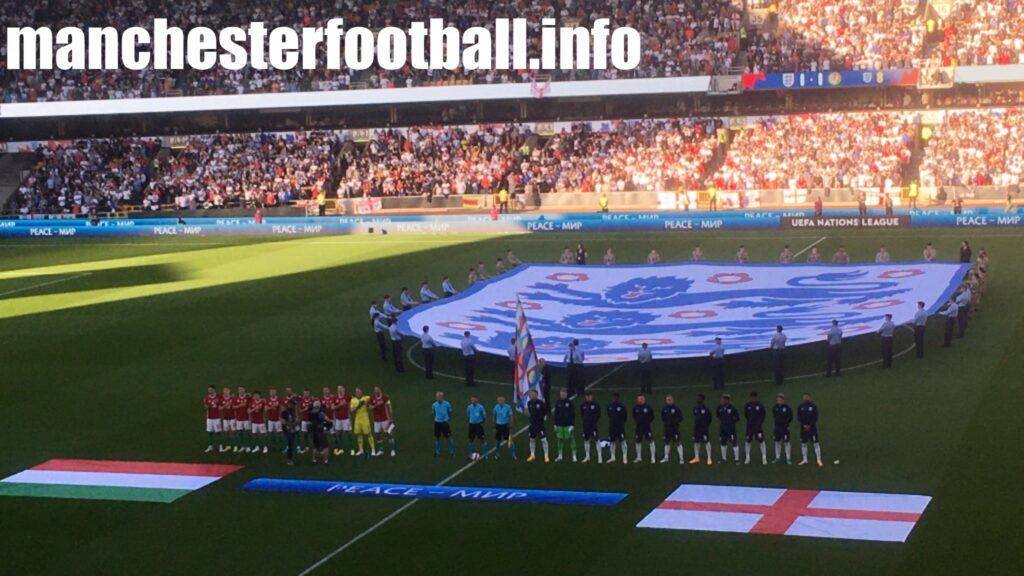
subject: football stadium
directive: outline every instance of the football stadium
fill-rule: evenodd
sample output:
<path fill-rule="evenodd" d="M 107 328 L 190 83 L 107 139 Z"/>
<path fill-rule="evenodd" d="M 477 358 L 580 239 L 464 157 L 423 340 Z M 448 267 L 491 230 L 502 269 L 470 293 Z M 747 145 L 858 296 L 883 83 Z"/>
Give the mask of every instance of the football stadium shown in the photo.
<path fill-rule="evenodd" d="M 144 2 L 0 1 L 6 35 L 0 77 L 0 310 L 4 447 L 0 460 L 0 574 L 439 574 L 659 574 L 1014 575 L 1024 573 L 1019 494 L 1024 322 L 1024 209 L 1024 4 L 1019 0 L 469 0 Z"/>

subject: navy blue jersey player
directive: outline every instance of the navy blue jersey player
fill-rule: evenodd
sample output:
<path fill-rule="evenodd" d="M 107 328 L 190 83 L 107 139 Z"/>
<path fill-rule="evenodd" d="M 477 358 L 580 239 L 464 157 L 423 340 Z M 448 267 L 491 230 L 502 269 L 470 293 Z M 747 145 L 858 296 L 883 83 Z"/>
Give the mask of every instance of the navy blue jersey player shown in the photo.
<path fill-rule="evenodd" d="M 607 412 L 609 419 L 609 435 L 607 440 L 610 451 L 610 456 L 607 463 L 612 463 L 616 461 L 616 445 L 621 444 L 622 459 L 624 464 L 628 463 L 628 443 L 626 442 L 625 429 L 628 413 L 627 409 L 620 401 L 620 397 L 618 393 L 613 393 L 613 400 L 607 407 Z"/>
<path fill-rule="evenodd" d="M 661 411 L 661 418 L 664 428 L 664 438 L 663 457 L 660 463 L 669 463 L 671 446 L 675 444 L 680 464 L 685 464 L 684 451 L 681 443 L 680 430 L 680 426 L 683 419 L 683 412 L 675 403 L 672 395 L 667 395 L 665 399 L 665 404 Z"/>
<path fill-rule="evenodd" d="M 539 438 L 542 445 L 544 456 L 544 461 L 549 463 L 549 444 L 546 437 L 545 426 L 545 422 L 549 411 L 547 405 L 543 400 L 539 398 L 536 390 L 530 390 L 528 394 L 527 410 L 529 423 L 528 427 L 530 456 L 528 457 L 527 462 L 533 462 L 536 458 L 536 442 Z"/>
<path fill-rule="evenodd" d="M 800 425 L 801 437 L 801 447 L 802 459 L 799 465 L 806 465 L 808 462 L 808 444 L 813 444 L 813 446 L 818 466 L 823 466 L 817 428 L 817 424 L 819 416 L 818 408 L 811 398 L 810 394 L 806 393 L 803 396 L 803 402 L 798 406 L 797 413 L 797 418 Z"/>
<path fill-rule="evenodd" d="M 601 415 L 601 407 L 593 398 L 592 392 L 587 391 L 584 396 L 584 401 L 580 407 L 580 413 L 582 425 L 584 452 L 585 456 L 582 462 L 586 463 L 590 461 L 591 453 L 591 444 L 599 442 L 598 422 Z M 597 456 L 598 463 L 602 463 L 603 459 L 603 452 L 598 445 Z"/>
<path fill-rule="evenodd" d="M 712 412 L 705 404 L 705 396 L 699 393 L 696 398 L 696 406 L 691 410 L 694 418 L 693 431 L 694 457 L 688 462 L 692 464 L 697 464 L 701 463 L 700 448 L 703 443 L 705 448 L 707 459 L 707 464 L 711 465 L 713 461 L 709 436 L 709 431 L 712 420 Z"/>
<path fill-rule="evenodd" d="M 776 397 L 776 402 L 773 408 L 773 413 L 774 427 L 773 431 L 774 441 L 774 457 L 773 464 L 777 464 L 781 462 L 784 446 L 785 462 L 791 465 L 791 447 L 789 431 L 789 427 L 793 419 L 793 413 L 791 408 L 786 402 L 784 394 L 780 393 Z"/>
<path fill-rule="evenodd" d="M 724 464 L 727 460 L 727 449 L 731 444 L 734 454 L 734 460 L 735 464 L 739 464 L 739 449 L 736 436 L 737 436 L 736 425 L 740 421 L 740 416 L 739 412 L 731 402 L 731 396 L 728 394 L 723 394 L 720 399 L 720 403 L 716 411 L 717 416 L 719 420 L 719 428 L 721 459 L 720 462 Z"/>
<path fill-rule="evenodd" d="M 650 449 L 650 461 L 652 464 L 656 462 L 656 447 L 653 438 L 652 424 L 654 420 L 654 410 L 646 401 L 645 395 L 639 394 L 636 398 L 636 404 L 633 409 L 633 415 L 635 422 L 635 427 L 636 456 L 633 463 L 641 463 L 643 454 L 642 447 L 644 442 L 648 442 Z"/>
<path fill-rule="evenodd" d="M 744 405 L 744 413 L 746 421 L 745 438 L 745 458 L 744 463 L 749 465 L 751 457 L 751 447 L 753 442 L 757 442 L 760 449 L 762 464 L 767 464 L 767 453 L 763 430 L 763 426 L 766 416 L 766 408 L 758 399 L 758 393 L 755 391 L 750 393 L 749 401 Z"/>

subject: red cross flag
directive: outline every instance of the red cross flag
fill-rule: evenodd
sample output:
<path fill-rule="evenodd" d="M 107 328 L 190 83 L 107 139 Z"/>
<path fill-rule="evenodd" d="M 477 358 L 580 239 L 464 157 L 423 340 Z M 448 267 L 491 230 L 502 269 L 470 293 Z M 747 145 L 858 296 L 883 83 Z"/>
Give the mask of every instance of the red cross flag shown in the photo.
<path fill-rule="evenodd" d="M 682 484 L 636 526 L 644 528 L 750 533 L 893 542 L 905 542 L 930 500 L 930 496 L 894 494 L 848 492 Z"/>

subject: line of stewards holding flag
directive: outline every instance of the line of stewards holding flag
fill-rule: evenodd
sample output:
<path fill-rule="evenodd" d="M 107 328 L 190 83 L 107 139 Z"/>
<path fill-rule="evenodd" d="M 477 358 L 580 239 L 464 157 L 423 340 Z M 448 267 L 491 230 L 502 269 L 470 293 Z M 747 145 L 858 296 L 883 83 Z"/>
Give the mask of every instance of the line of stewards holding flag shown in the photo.
<path fill-rule="evenodd" d="M 659 411 L 647 402 L 646 394 L 638 394 L 631 409 L 622 404 L 619 393 L 612 394 L 612 401 L 603 410 L 589 391 L 585 392 L 578 410 L 567 388 L 562 388 L 552 410 L 536 390 L 528 392 L 526 409 L 529 455 L 526 462 L 534 462 L 540 457 L 550 463 L 552 447 L 548 439 L 550 419 L 555 433 L 554 462 L 569 460 L 579 463 L 578 441 L 583 443 L 583 463 L 589 463 L 595 456 L 598 463 L 615 463 L 620 452 L 622 464 L 629 463 L 629 444 L 627 440 L 627 424 L 631 418 L 634 425 L 634 463 L 642 463 L 647 455 L 650 463 L 670 463 L 674 450 L 678 464 L 713 464 L 711 426 L 718 419 L 719 463 L 729 463 L 731 454 L 733 464 L 750 464 L 756 451 L 762 464 L 768 464 L 769 458 L 764 427 L 769 415 L 768 409 L 759 401 L 757 392 L 752 392 L 742 411 L 733 405 L 730 394 L 723 394 L 714 410 L 705 404 L 705 395 L 698 394 L 692 412 L 693 458 L 686 460 L 681 430 L 684 412 L 669 393 Z M 518 458 L 512 433 L 517 411 L 500 395 L 489 411 L 474 394 L 466 407 L 467 459 L 501 458 L 505 447 L 513 460 Z M 798 465 L 807 465 L 813 448 L 814 460 L 819 466 L 823 465 L 817 427 L 819 412 L 810 395 L 805 393 L 795 412 L 786 402 L 785 394 L 778 393 L 771 411 L 774 447 L 773 463 L 792 463 L 791 425 L 795 417 L 799 426 L 802 459 Z M 434 457 L 441 457 L 444 449 L 450 458 L 456 456 L 456 446 L 451 426 L 456 411 L 439 390 L 431 407 L 434 429 Z M 656 420 L 661 422 L 663 444 L 659 460 L 654 430 Z M 744 457 L 741 462 L 737 427 L 744 421 Z M 599 425 L 603 415 L 607 416 L 607 435 L 601 440 Z M 488 445 L 488 437 L 493 439 L 493 449 Z"/>

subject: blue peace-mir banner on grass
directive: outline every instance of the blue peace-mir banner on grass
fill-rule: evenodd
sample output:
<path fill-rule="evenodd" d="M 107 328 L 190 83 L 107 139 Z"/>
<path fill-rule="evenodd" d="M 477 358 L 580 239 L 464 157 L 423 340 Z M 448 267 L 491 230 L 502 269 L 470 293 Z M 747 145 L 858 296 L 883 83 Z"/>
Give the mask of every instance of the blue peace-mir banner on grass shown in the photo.
<path fill-rule="evenodd" d="M 920 300 L 929 312 L 936 312 L 956 289 L 970 265 L 951 263 L 906 262 L 902 263 L 833 265 L 696 263 L 608 266 L 526 265 L 474 285 L 458 295 L 406 311 L 398 320 L 401 332 L 416 337 L 426 325 L 439 345 L 458 349 L 465 330 L 476 336 L 479 351 L 505 356 L 515 332 L 516 296 L 522 300 L 538 355 L 550 363 L 561 364 L 569 341 L 577 337 L 589 363 L 610 363 L 634 360 L 641 344 L 647 342 L 656 359 L 706 356 L 716 336 L 722 338 L 727 354 L 766 349 L 777 324 L 784 326 L 789 346 L 822 341 L 833 319 L 838 320 L 846 337 L 874 332 L 888 312 L 897 324 L 910 322 Z"/>

